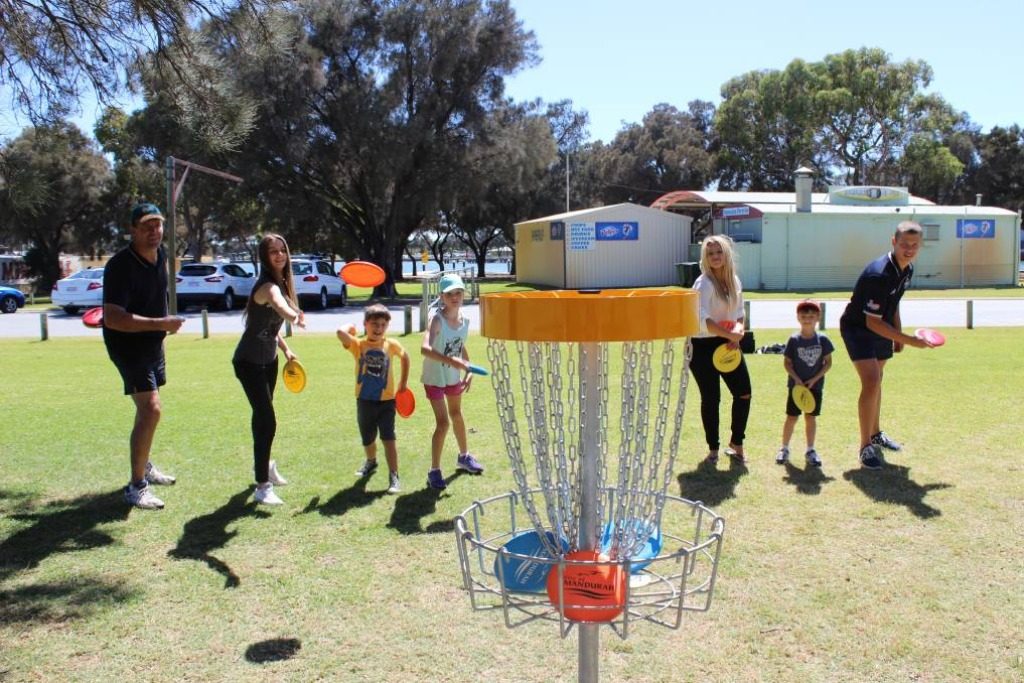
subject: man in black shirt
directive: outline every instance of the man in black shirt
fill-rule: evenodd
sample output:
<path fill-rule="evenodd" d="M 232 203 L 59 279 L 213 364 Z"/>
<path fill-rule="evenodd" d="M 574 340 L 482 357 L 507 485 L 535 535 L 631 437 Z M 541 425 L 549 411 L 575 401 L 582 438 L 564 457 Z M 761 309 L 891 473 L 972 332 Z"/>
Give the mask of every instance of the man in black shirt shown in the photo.
<path fill-rule="evenodd" d="M 883 369 L 887 360 L 908 345 L 923 348 L 932 347 L 930 343 L 902 332 L 899 310 L 900 301 L 912 278 L 914 260 L 918 255 L 923 235 L 922 227 L 914 221 L 904 221 L 897 226 L 889 253 L 868 264 L 857 280 L 851 299 L 840 320 L 841 334 L 861 382 L 858 406 L 860 430 L 860 462 L 865 469 L 880 469 L 883 463 L 880 449 L 900 450 L 901 446 L 880 429 L 880 415 Z"/>
<path fill-rule="evenodd" d="M 145 202 L 134 207 L 131 216 L 131 243 L 110 259 L 104 270 L 103 319 L 103 335 L 108 354 L 120 373 L 124 383 L 124 393 L 132 397 L 136 407 L 134 426 L 130 438 L 131 479 L 124 493 L 127 502 L 142 509 L 161 509 L 165 504 L 151 492 L 148 484 L 174 484 L 175 478 L 159 471 L 150 461 L 150 451 L 161 413 L 159 389 L 166 382 L 163 342 L 165 335 L 177 332 L 184 319 L 168 315 L 168 287 L 167 256 L 161 245 L 164 219 L 158 207 Z"/>

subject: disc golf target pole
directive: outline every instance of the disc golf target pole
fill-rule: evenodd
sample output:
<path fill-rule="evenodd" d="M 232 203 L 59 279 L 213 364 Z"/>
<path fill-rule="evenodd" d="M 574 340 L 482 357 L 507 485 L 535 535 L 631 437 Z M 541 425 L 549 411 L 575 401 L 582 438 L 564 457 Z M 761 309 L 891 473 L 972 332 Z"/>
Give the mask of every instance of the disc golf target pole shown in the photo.
<path fill-rule="evenodd" d="M 600 547 L 598 541 L 599 447 L 597 435 L 600 428 L 599 415 L 601 395 L 598 389 L 600 380 L 599 348 L 597 343 L 588 342 L 580 344 L 579 357 L 581 392 L 581 464 L 580 519 L 578 547 L 582 550 L 596 550 Z M 599 679 L 599 656 L 600 624 L 580 623 L 579 628 L 578 661 L 578 682 L 583 683 L 597 683 Z"/>

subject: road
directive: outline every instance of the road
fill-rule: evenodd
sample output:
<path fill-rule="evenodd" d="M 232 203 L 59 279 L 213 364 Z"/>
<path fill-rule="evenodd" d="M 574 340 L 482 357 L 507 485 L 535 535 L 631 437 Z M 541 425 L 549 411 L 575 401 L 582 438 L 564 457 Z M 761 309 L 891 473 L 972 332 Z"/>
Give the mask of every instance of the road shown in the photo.
<path fill-rule="evenodd" d="M 17 314 L 0 315 L 0 338 L 41 338 L 41 316 L 45 314 L 50 338 L 100 336 L 100 331 L 83 327 L 80 315 L 69 316 L 58 308 L 44 312 L 20 310 Z M 901 312 L 904 326 L 908 328 L 925 326 L 941 328 L 965 328 L 967 323 L 967 301 L 962 299 L 912 299 L 902 301 Z M 974 327 L 1001 327 L 1024 326 L 1024 298 L 988 298 L 973 300 Z M 757 300 L 750 302 L 750 324 L 753 329 L 796 329 L 795 300 Z M 362 306 L 349 306 L 307 313 L 307 333 L 332 333 L 339 325 L 352 323 L 362 328 Z M 210 334 L 242 334 L 241 311 L 227 312 L 210 312 L 208 316 Z M 846 299 L 824 300 L 826 329 L 837 330 L 840 316 L 846 304 Z M 201 313 L 190 310 L 180 333 L 198 335 L 202 333 Z M 401 334 L 404 329 L 403 305 L 390 306 L 393 316 L 391 326 L 392 333 Z M 478 305 L 465 305 L 464 309 L 473 330 L 479 330 L 480 314 Z M 413 331 L 418 331 L 418 306 L 412 306 Z"/>

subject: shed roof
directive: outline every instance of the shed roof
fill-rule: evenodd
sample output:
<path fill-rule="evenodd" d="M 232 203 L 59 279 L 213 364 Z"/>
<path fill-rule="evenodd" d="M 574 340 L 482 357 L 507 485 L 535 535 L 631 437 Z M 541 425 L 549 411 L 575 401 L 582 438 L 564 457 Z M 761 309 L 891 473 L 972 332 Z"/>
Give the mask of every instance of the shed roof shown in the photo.
<path fill-rule="evenodd" d="M 733 204 L 784 204 L 794 205 L 796 201 L 796 192 L 743 192 L 721 191 L 679 190 L 661 196 L 651 204 L 652 209 L 677 210 L 699 208 L 708 208 L 712 205 Z M 811 205 L 827 205 L 829 201 L 829 193 L 811 193 Z M 933 206 L 935 204 L 929 200 L 911 195 L 909 199 L 909 205 Z"/>
<path fill-rule="evenodd" d="M 1006 216 L 1016 216 L 1015 212 L 1003 208 L 971 205 L 957 206 L 945 206 L 932 204 L 892 207 L 894 206 L 851 206 L 847 205 L 815 204 L 810 214 L 836 215 L 834 214 L 856 215 L 901 214 L 910 216 L 925 215 L 991 216 L 995 215 Z M 764 214 L 784 214 L 797 213 L 794 204 L 773 204 L 751 203 L 747 205 Z"/>
<path fill-rule="evenodd" d="M 595 207 L 550 215 L 545 217 L 533 218 L 517 222 L 513 225 L 520 225 L 539 222 L 564 221 L 579 218 L 590 215 L 599 214 L 615 208 L 626 207 L 639 213 L 656 211 L 663 216 L 666 212 L 659 209 L 626 202 L 617 204 Z"/>

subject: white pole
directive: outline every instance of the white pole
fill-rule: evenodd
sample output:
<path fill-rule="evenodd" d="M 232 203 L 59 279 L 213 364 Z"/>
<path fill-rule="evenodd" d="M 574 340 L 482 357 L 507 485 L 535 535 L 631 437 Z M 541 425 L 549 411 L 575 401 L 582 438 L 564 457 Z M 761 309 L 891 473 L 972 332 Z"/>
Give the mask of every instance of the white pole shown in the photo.
<path fill-rule="evenodd" d="M 580 380 L 583 384 L 580 401 L 581 417 L 579 425 L 581 436 L 581 487 L 579 535 L 578 545 L 581 550 L 594 550 L 598 548 L 599 522 L 597 518 L 598 491 L 599 446 L 597 435 L 601 427 L 598 420 L 601 397 L 598 389 L 600 377 L 599 347 L 596 342 L 581 343 L 579 364 L 580 370 Z M 579 623 L 578 683 L 597 683 L 599 678 L 599 625 Z"/>
<path fill-rule="evenodd" d="M 570 212 L 570 192 L 569 188 L 570 170 L 569 171 L 570 156 L 568 151 L 566 151 L 566 212 Z"/>

